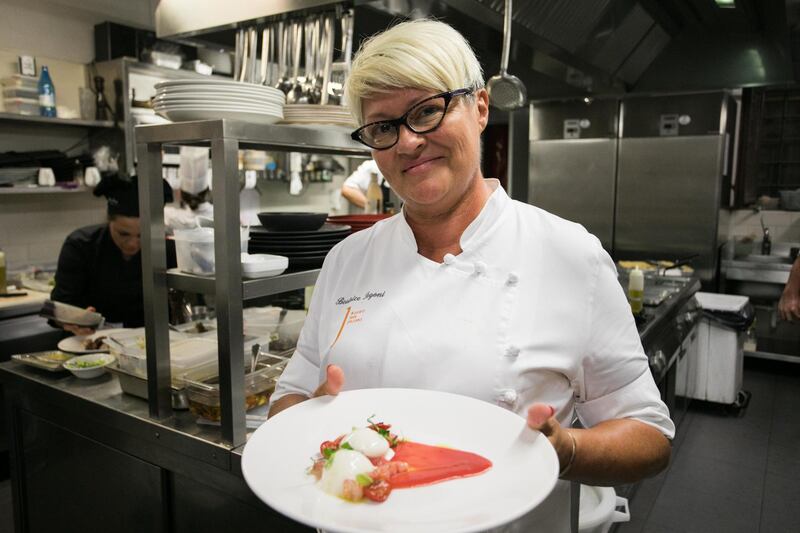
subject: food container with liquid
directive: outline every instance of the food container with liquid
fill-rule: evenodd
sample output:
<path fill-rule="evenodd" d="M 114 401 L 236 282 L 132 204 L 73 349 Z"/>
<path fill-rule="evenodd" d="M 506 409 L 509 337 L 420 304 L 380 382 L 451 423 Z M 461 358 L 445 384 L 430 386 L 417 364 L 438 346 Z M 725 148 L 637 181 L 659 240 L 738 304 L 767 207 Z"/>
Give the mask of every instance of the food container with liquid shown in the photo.
<path fill-rule="evenodd" d="M 245 406 L 248 411 L 257 407 L 265 405 L 274 390 L 276 382 L 283 370 L 287 361 L 287 358 L 267 354 L 261 355 L 256 370 L 250 372 L 248 367 L 244 379 L 245 389 Z M 185 379 L 189 407 L 193 414 L 206 420 L 217 421 L 221 419 L 219 376 L 215 375 L 208 378 L 200 380 Z"/>

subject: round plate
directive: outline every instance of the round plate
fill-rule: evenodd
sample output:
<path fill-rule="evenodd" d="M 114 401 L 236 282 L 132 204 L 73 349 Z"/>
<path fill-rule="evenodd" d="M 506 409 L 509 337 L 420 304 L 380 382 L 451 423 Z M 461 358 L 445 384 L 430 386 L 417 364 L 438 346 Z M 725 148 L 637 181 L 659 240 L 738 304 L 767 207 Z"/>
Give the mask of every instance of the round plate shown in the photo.
<path fill-rule="evenodd" d="M 94 339 L 101 336 L 105 336 L 114 335 L 128 330 L 125 328 L 116 328 L 114 329 L 97 330 L 94 334 L 88 335 L 84 335 L 67 337 L 61 340 L 57 345 L 58 349 L 64 352 L 81 355 L 86 354 L 109 352 L 108 348 L 103 348 L 95 350 L 86 350 L 84 347 L 84 342 L 88 339 Z"/>
<path fill-rule="evenodd" d="M 549 495 L 557 480 L 558 460 L 553 447 L 543 435 L 526 427 L 526 419 L 490 403 L 459 395 L 434 391 L 406 389 L 364 389 L 344 392 L 336 397 L 321 397 L 298 404 L 269 419 L 251 436 L 244 450 L 241 465 L 245 480 L 253 492 L 270 507 L 305 525 L 342 533 L 391 532 L 466 533 L 486 530 L 512 521 L 533 509 Z M 335 438 L 355 427 L 363 427 L 373 413 L 381 421 L 392 424 L 392 430 L 412 441 L 450 447 L 479 454 L 492 461 L 493 466 L 483 474 L 420 487 L 394 490 L 385 502 L 354 504 L 324 493 L 306 471 L 321 442 Z M 468 420 L 453 413 L 469 413 Z"/>
<path fill-rule="evenodd" d="M 337 224 L 326 223 L 317 230 L 309 231 L 276 231 L 268 230 L 262 226 L 251 226 L 250 228 L 251 236 L 258 234 L 267 234 L 273 236 L 310 236 L 329 236 L 333 234 L 341 234 L 346 236 L 350 231 L 350 226 Z"/>
<path fill-rule="evenodd" d="M 329 238 L 317 237 L 312 238 L 300 237 L 277 238 L 273 238 L 262 236 L 251 236 L 250 241 L 258 244 L 269 245 L 318 245 L 322 246 L 326 245 L 332 247 L 343 239 L 348 235 L 336 235 Z"/>
<path fill-rule="evenodd" d="M 336 244 L 334 243 L 310 244 L 303 244 L 299 243 L 293 244 L 283 244 L 264 242 L 251 242 L 251 243 L 260 248 L 267 248 L 291 252 L 306 252 L 310 251 L 327 252 Z M 278 256 L 282 254 L 274 254 Z"/>
<path fill-rule="evenodd" d="M 252 111 L 233 111 L 228 109 L 216 108 L 196 108 L 194 109 L 182 108 L 174 110 L 160 110 L 158 114 L 163 116 L 168 119 L 176 122 L 202 120 L 228 119 L 260 124 L 273 124 L 282 119 L 277 115 Z"/>

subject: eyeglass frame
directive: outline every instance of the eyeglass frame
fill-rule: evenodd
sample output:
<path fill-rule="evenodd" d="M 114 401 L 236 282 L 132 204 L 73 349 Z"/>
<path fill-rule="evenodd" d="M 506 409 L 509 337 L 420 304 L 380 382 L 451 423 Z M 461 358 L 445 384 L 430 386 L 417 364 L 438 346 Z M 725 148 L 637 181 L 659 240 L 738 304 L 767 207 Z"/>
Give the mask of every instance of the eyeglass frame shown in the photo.
<path fill-rule="evenodd" d="M 400 138 L 400 126 L 404 125 L 411 131 L 417 134 L 425 134 L 436 130 L 442 123 L 448 111 L 450 102 L 457 96 L 474 94 L 475 89 L 471 88 L 456 89 L 458 90 L 447 91 L 430 96 L 418 102 L 412 106 L 400 117 L 393 119 L 376 121 L 363 125 L 351 133 L 351 139 L 365 145 L 371 149 L 380 151 L 389 149 L 396 145 Z M 417 131 L 408 124 L 407 120 L 411 112 L 426 102 L 438 98 L 444 98 L 445 102 L 444 108 L 441 119 L 434 127 L 423 131 Z M 396 140 L 390 145 L 385 147 L 377 148 L 368 144 L 360 137 L 359 132 L 376 124 L 388 124 L 394 127 L 396 134 Z"/>

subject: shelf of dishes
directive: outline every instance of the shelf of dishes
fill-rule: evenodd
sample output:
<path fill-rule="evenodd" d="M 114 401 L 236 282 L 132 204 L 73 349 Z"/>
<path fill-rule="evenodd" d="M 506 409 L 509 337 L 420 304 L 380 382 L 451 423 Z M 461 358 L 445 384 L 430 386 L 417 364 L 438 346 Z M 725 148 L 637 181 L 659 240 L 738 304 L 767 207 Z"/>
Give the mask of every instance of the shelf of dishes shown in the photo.
<path fill-rule="evenodd" d="M 321 269 L 308 270 L 288 273 L 272 277 L 257 279 L 247 279 L 242 281 L 242 293 L 245 300 L 268 296 L 288 291 L 305 288 L 314 284 Z M 215 278 L 211 276 L 203 276 L 184 273 L 177 269 L 168 269 L 167 274 L 167 283 L 170 288 L 191 292 L 206 294 L 214 294 L 216 289 Z"/>

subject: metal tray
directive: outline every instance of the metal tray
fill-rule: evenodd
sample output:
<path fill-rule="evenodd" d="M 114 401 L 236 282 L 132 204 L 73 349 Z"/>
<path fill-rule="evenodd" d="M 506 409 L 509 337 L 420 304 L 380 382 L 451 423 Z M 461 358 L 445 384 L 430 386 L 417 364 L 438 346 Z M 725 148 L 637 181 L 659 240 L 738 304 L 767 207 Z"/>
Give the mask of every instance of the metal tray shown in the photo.
<path fill-rule="evenodd" d="M 116 362 L 104 368 L 118 377 L 122 389 L 125 393 L 147 400 L 148 398 L 147 379 L 127 371 L 120 368 Z M 171 401 L 173 409 L 180 410 L 185 410 L 189 408 L 187 393 L 185 388 L 177 388 L 173 386 L 171 389 Z"/>
<path fill-rule="evenodd" d="M 26 365 L 51 372 L 62 372 L 67 370 L 63 366 L 63 362 L 73 357 L 74 355 L 65 353 L 57 350 L 47 350 L 49 351 L 36 352 L 24 354 L 16 354 L 11 356 L 12 359 Z M 56 361 L 48 360 L 47 357 L 50 354 L 62 354 L 67 357 L 62 361 Z"/>

